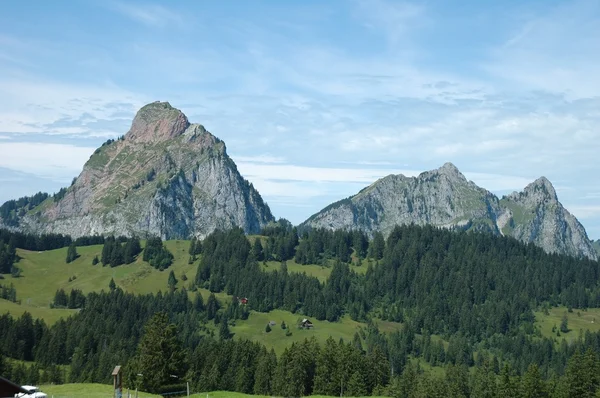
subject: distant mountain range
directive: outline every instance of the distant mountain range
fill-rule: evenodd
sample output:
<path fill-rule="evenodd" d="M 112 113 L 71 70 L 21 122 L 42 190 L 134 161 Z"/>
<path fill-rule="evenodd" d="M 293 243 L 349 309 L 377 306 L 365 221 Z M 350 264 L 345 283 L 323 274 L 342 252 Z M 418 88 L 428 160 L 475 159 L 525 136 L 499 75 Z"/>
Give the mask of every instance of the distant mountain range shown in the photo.
<path fill-rule="evenodd" d="M 253 186 L 240 175 L 235 164 L 227 154 L 225 144 L 198 124 L 191 124 L 183 113 L 166 102 L 154 102 L 141 108 L 136 115 L 128 132 L 118 140 L 109 140 L 94 152 L 70 187 L 52 196 L 39 194 L 26 200 L 10 201 L 0 207 L 0 226 L 35 233 L 63 233 L 76 237 L 95 234 L 134 235 L 156 235 L 166 239 L 203 237 L 215 230 L 238 226 L 248 233 L 258 233 L 262 227 L 275 220 L 270 209 Z M 371 234 L 378 230 L 387 235 L 397 224 L 427 224 L 452 229 L 483 231 L 497 235 L 505 235 L 536 244 L 547 251 L 597 259 L 600 251 L 600 244 L 589 240 L 583 226 L 561 204 L 551 183 L 543 176 L 529 185 L 522 191 L 500 198 L 470 181 L 450 162 L 438 169 L 425 172 L 414 178 L 397 175 L 390 175 L 377 181 L 350 198 L 331 204 L 302 223 L 301 227 L 337 229 L 359 229 Z"/>
<path fill-rule="evenodd" d="M 371 234 L 377 230 L 387 235 L 398 224 L 432 225 L 452 229 L 483 231 L 497 235 L 512 236 L 524 242 L 534 243 L 549 252 L 567 254 L 579 257 L 598 258 L 598 253 L 588 238 L 584 227 L 562 206 L 550 181 L 542 177 L 530 184 L 522 191 L 500 198 L 470 181 L 451 163 L 447 163 L 439 169 L 425 172 L 414 178 L 397 175 L 390 175 L 377 181 L 350 198 L 331 204 L 302 223 L 301 227 L 337 229 L 359 229 Z"/>

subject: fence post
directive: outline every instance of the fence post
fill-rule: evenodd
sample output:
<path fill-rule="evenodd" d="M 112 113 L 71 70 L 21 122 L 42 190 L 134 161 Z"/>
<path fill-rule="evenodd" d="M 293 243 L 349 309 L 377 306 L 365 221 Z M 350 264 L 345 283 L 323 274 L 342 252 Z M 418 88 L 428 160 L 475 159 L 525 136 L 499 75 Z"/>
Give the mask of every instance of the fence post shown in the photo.
<path fill-rule="evenodd" d="M 189 398 L 190 395 L 189 382 L 190 381 L 186 382 L 187 392 L 187 397 Z"/>

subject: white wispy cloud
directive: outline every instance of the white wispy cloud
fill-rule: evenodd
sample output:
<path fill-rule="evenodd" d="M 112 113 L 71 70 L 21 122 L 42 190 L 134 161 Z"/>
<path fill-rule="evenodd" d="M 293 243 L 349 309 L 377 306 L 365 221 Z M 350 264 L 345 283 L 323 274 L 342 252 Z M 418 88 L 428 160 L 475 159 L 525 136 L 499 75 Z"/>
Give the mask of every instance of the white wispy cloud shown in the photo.
<path fill-rule="evenodd" d="M 170 9 L 157 4 L 148 3 L 142 4 L 136 4 L 121 2 L 108 3 L 111 8 L 125 16 L 137 22 L 154 27 L 163 27 L 173 25 L 183 25 L 184 21 L 184 17 Z"/>
<path fill-rule="evenodd" d="M 89 158 L 96 148 L 88 147 L 80 147 L 72 145 L 43 143 L 13 142 L 0 142 L 0 167 L 31 174 L 40 177 L 54 180 L 67 181 L 79 174 L 83 165 Z"/>
<path fill-rule="evenodd" d="M 580 0 L 548 5 L 525 21 L 512 33 L 504 44 L 492 50 L 490 63 L 485 64 L 485 68 L 494 75 L 511 82 L 515 87 L 563 93 L 570 98 L 595 97 L 600 90 L 600 57 L 596 49 L 600 47 L 600 5 L 597 1 Z"/>
<path fill-rule="evenodd" d="M 84 134 L 94 136 L 118 135 L 126 131 L 133 114 L 144 102 L 140 96 L 112 85 L 80 85 L 42 80 L 32 75 L 21 78 L 0 78 L 0 133 L 43 133 L 63 135 Z M 115 129 L 106 128 L 113 125 Z"/>
<path fill-rule="evenodd" d="M 572 206 L 567 206 L 569 211 L 573 214 L 579 219 L 583 219 L 584 220 L 589 219 L 596 218 L 600 217 L 600 205 L 591 206 L 571 205 Z"/>

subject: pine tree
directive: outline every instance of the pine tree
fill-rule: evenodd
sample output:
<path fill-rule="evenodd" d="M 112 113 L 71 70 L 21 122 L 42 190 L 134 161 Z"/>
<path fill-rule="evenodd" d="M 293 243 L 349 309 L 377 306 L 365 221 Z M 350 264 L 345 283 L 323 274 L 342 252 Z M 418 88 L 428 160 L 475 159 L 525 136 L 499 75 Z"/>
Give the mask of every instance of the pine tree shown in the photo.
<path fill-rule="evenodd" d="M 99 261 L 97 254 L 96 257 L 95 255 L 92 261 L 92 265 L 96 265 L 100 262 Z"/>
<path fill-rule="evenodd" d="M 227 340 L 231 338 L 231 334 L 229 329 L 227 316 L 226 318 L 224 315 L 221 319 L 221 321 L 219 331 L 219 336 L 221 340 Z"/>
<path fill-rule="evenodd" d="M 69 263 L 75 260 L 78 256 L 76 249 L 76 247 L 74 243 L 73 243 L 68 247 L 66 259 L 66 263 Z"/>
<path fill-rule="evenodd" d="M 177 278 L 176 278 L 173 270 L 171 270 L 168 277 L 168 286 L 171 291 L 174 291 L 178 282 Z"/>
<path fill-rule="evenodd" d="M 363 396 L 367 396 L 367 391 L 363 375 L 359 371 L 355 371 L 349 379 L 347 389 L 344 393 L 344 395 L 352 396 L 356 397 Z"/>
<path fill-rule="evenodd" d="M 473 382 L 472 393 L 471 397 L 482 398 L 494 398 L 496 394 L 496 378 L 490 363 L 486 359 L 482 365 L 476 368 Z"/>
<path fill-rule="evenodd" d="M 271 395 L 273 391 L 272 385 L 273 381 L 273 375 L 275 371 L 277 362 L 275 353 L 273 349 L 269 352 L 264 352 L 259 358 L 256 369 L 255 376 L 254 393 L 258 395 Z"/>
<path fill-rule="evenodd" d="M 545 384 L 542 378 L 537 365 L 535 364 L 531 364 L 523 376 L 521 382 L 521 397 L 526 398 L 544 398 L 548 397 Z"/>
<path fill-rule="evenodd" d="M 568 318 L 566 312 L 561 319 L 560 328 L 560 332 L 564 333 L 568 333 L 569 331 L 568 322 Z"/>
<path fill-rule="evenodd" d="M 256 238 L 252 246 L 251 254 L 253 258 L 257 261 L 263 261 L 264 259 L 264 255 L 263 248 L 261 243 L 260 238 Z"/>
<path fill-rule="evenodd" d="M 210 320 L 214 319 L 216 315 L 219 308 L 219 306 L 215 296 L 214 293 L 211 293 L 208 298 L 206 305 L 207 319 Z"/>
<path fill-rule="evenodd" d="M 116 288 L 116 284 L 113 278 L 112 277 L 109 283 L 109 287 L 110 291 L 114 291 Z"/>
<path fill-rule="evenodd" d="M 158 392 L 159 388 L 173 383 L 172 375 L 182 378 L 186 374 L 187 368 L 186 355 L 177 336 L 176 326 L 170 323 L 168 316 L 165 312 L 158 312 L 148 321 L 144 329 L 144 334 L 141 338 L 135 360 L 137 367 L 136 372 L 143 375 L 141 385 L 142 389 L 151 392 Z"/>
<path fill-rule="evenodd" d="M 498 390 L 498 397 L 514 397 L 518 396 L 518 387 L 513 377 L 511 367 L 507 364 L 505 364 L 500 373 L 500 376 Z"/>

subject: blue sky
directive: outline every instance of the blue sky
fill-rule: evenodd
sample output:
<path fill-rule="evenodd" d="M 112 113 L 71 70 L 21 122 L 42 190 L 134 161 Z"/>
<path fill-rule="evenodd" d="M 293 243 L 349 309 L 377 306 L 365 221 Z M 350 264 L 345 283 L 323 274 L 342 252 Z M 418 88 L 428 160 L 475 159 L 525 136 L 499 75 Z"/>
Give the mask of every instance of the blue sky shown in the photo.
<path fill-rule="evenodd" d="M 228 151 L 242 172 L 260 191 L 276 215 L 298 223 L 329 203 L 348 196 L 382 176 L 393 173 L 414 175 L 452 161 L 470 180 L 500 195 L 519 190 L 542 174 L 552 181 L 563 204 L 582 221 L 592 239 L 600 238 L 600 6 L 598 1 L 360 1 L 174 1 L 170 2 L 82 1 L 57 2 L 25 1 L 2 3 L 0 15 L 0 202 L 39 190 L 53 192 L 72 181 L 97 145 L 126 132 L 137 109 L 152 100 L 168 101 L 227 143 Z"/>

